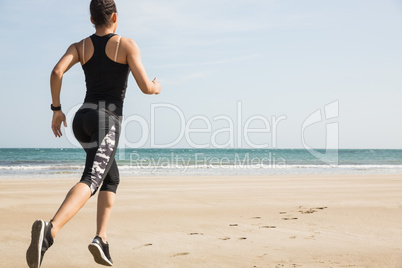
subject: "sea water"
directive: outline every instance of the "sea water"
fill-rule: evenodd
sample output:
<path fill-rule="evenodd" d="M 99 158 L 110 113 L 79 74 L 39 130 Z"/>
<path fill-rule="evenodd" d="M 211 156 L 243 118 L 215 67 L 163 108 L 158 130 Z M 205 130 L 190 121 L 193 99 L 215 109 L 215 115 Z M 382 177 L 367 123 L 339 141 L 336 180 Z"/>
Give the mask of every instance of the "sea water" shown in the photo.
<path fill-rule="evenodd" d="M 257 175 L 304 174 L 402 174 L 402 150 L 358 149 L 320 150 L 310 151 L 303 149 L 147 149 L 143 148 L 135 149 L 124 148 L 117 151 L 115 158 L 122 176 L 203 175 L 207 176 L 222 175 Z M 13 178 L 18 177 L 31 178 L 80 176 L 83 170 L 85 162 L 85 153 L 82 149 L 74 148 L 1 148 L 0 153 L 0 178 Z"/>

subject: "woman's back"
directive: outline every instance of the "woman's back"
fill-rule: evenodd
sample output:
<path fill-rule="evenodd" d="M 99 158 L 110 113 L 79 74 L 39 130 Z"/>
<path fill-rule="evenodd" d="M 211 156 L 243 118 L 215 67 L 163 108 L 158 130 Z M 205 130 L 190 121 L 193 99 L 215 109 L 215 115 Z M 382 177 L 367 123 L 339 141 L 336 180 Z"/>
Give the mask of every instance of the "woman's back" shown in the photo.
<path fill-rule="evenodd" d="M 118 62 L 118 56 L 123 53 L 119 50 L 120 46 L 121 37 L 111 33 L 103 36 L 99 36 L 95 34 L 82 41 L 82 46 L 80 58 L 85 75 L 86 85 L 87 90 L 86 93 L 85 102 L 99 104 L 99 102 L 104 102 L 105 107 L 118 115 L 122 115 L 123 103 L 127 86 L 127 81 L 130 70 L 129 65 L 127 63 Z M 110 58 L 112 50 L 114 50 L 113 56 Z M 120 57 L 121 61 L 127 57 Z"/>
<path fill-rule="evenodd" d="M 126 41 L 127 38 L 116 35 L 112 35 L 108 41 L 104 50 L 107 57 L 113 61 L 123 64 L 128 64 L 127 60 Z M 83 65 L 90 60 L 94 53 L 94 46 L 91 37 L 87 37 L 81 41 L 76 44 L 76 48 L 79 54 L 81 65 Z M 117 58 L 115 58 L 116 54 L 116 51 L 118 51 Z M 119 43 L 120 40 L 120 45 Z"/>

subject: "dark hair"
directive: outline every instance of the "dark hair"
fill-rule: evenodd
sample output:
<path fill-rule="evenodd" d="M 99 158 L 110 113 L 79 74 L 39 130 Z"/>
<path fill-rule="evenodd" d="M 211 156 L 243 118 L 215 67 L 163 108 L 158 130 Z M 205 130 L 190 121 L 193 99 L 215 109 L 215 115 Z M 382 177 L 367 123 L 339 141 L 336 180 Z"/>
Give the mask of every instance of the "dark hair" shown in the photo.
<path fill-rule="evenodd" d="M 110 18 L 113 13 L 117 13 L 116 5 L 115 4 L 114 0 L 92 0 L 90 4 L 90 11 L 92 19 L 95 25 L 95 27 L 105 25 L 110 25 L 111 23 Z"/>

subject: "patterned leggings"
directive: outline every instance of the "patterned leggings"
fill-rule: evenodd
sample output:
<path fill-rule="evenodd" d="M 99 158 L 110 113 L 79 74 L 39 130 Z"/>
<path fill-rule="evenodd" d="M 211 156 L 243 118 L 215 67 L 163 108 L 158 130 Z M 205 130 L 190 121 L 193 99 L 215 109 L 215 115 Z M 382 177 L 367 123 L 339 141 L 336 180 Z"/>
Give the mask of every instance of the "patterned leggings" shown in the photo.
<path fill-rule="evenodd" d="M 120 180 L 118 168 L 114 157 L 116 152 L 120 133 L 120 121 L 118 116 L 106 109 L 102 108 L 98 109 L 93 107 L 89 104 L 84 104 L 77 112 L 73 121 L 73 131 L 75 136 L 86 152 L 86 162 L 84 171 L 80 182 L 87 184 L 90 188 L 93 196 L 101 185 L 100 191 L 108 191 L 116 193 L 117 188 Z"/>

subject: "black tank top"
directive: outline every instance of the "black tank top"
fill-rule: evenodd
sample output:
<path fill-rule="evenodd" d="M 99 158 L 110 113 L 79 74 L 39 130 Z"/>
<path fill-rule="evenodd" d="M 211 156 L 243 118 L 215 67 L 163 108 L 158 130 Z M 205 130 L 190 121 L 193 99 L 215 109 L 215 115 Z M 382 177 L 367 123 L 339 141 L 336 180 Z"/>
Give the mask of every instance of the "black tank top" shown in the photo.
<path fill-rule="evenodd" d="M 118 63 L 112 60 L 107 56 L 105 51 L 106 45 L 109 40 L 114 34 L 113 33 L 100 37 L 94 34 L 95 35 L 90 36 L 94 47 L 94 52 L 92 57 L 82 67 L 85 73 L 86 87 L 87 87 L 86 96 L 84 102 L 99 104 L 102 102 L 105 104 L 105 108 L 120 116 L 122 115 L 123 103 L 127 86 L 128 77 L 130 70 L 128 64 L 124 64 Z"/>

